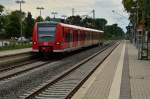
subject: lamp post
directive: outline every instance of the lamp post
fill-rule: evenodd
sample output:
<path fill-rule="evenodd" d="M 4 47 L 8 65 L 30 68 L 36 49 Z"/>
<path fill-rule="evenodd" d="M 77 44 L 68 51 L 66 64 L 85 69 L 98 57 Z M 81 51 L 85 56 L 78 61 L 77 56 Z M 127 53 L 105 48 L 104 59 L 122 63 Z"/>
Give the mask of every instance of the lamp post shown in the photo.
<path fill-rule="evenodd" d="M 20 4 L 20 31 L 21 41 L 22 39 L 23 34 L 22 31 L 22 20 L 21 15 L 22 17 L 21 13 L 22 15 L 22 4 L 24 4 L 26 2 L 22 0 L 17 0 L 16 3 L 19 4 Z"/>
<path fill-rule="evenodd" d="M 76 9 L 72 8 L 72 16 L 76 15 L 75 14 L 75 10 Z"/>
<path fill-rule="evenodd" d="M 36 9 L 40 11 L 40 18 L 41 16 L 41 11 L 45 9 L 42 7 L 37 7 Z"/>
<path fill-rule="evenodd" d="M 58 15 L 58 13 L 54 11 L 55 12 L 50 13 L 53 15 L 55 16 L 53 17 L 55 20 L 57 13 Z"/>
<path fill-rule="evenodd" d="M 65 20 L 67 16 L 65 15 L 60 16 L 64 18 L 64 20 Z"/>
<path fill-rule="evenodd" d="M 65 23 L 67 16 L 65 15 L 60 16 L 62 17 L 64 21 L 63 22 Z"/>
<path fill-rule="evenodd" d="M 22 11 L 22 9 L 21 8 L 23 3 L 25 3 L 25 1 L 21 0 L 17 0 L 16 3 L 19 4 L 20 4 L 20 11 Z"/>

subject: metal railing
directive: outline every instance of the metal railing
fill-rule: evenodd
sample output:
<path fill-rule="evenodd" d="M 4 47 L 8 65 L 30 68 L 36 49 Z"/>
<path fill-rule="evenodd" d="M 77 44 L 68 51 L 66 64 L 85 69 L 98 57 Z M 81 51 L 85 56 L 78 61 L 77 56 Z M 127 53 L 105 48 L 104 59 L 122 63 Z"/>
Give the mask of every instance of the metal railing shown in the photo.
<path fill-rule="evenodd" d="M 0 50 L 4 50 L 7 49 L 5 50 L 10 49 L 15 49 L 22 48 L 31 47 L 32 43 L 33 42 L 21 42 L 9 40 L 0 40 Z"/>

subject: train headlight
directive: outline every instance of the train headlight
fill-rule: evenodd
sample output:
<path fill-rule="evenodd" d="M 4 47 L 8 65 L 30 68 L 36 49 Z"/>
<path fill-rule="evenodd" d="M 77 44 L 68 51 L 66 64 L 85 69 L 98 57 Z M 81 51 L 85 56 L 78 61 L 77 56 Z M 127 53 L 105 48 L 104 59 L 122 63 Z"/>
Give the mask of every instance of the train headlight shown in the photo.
<path fill-rule="evenodd" d="M 56 45 L 61 45 L 61 43 L 60 42 L 56 42 Z"/>
<path fill-rule="evenodd" d="M 32 43 L 35 45 L 38 43 L 34 42 Z"/>

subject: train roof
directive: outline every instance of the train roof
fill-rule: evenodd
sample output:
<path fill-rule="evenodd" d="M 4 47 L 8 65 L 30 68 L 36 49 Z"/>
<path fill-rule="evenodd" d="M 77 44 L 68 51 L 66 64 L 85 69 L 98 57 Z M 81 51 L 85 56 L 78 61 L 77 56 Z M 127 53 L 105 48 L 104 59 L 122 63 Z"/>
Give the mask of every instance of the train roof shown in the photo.
<path fill-rule="evenodd" d="M 66 27 L 70 27 L 71 28 L 84 30 L 89 31 L 98 32 L 103 33 L 105 31 L 102 31 L 94 29 L 84 27 L 72 25 L 68 24 L 60 23 L 59 24 Z"/>
<path fill-rule="evenodd" d="M 79 26 L 67 24 L 53 21 L 47 21 L 43 22 L 37 22 L 40 23 L 46 23 L 59 24 L 62 26 L 66 27 L 70 27 L 71 28 L 84 30 L 89 31 L 97 32 L 104 33 L 104 31 L 93 29 Z"/>

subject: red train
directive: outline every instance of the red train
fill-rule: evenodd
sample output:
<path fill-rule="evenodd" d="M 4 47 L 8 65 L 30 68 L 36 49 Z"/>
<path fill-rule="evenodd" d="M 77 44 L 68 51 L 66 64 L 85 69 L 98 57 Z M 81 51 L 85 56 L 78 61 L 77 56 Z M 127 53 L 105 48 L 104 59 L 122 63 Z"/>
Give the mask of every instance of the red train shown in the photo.
<path fill-rule="evenodd" d="M 62 23 L 54 22 L 37 22 L 34 27 L 32 39 L 33 41 L 33 45 L 32 47 L 34 52 L 40 52 L 44 53 L 55 52 L 62 52 L 71 51 L 79 49 L 83 47 L 87 47 L 90 46 L 95 45 L 101 42 L 103 35 L 103 31 L 101 31 L 93 29 L 87 28 L 71 25 L 66 24 Z"/>

